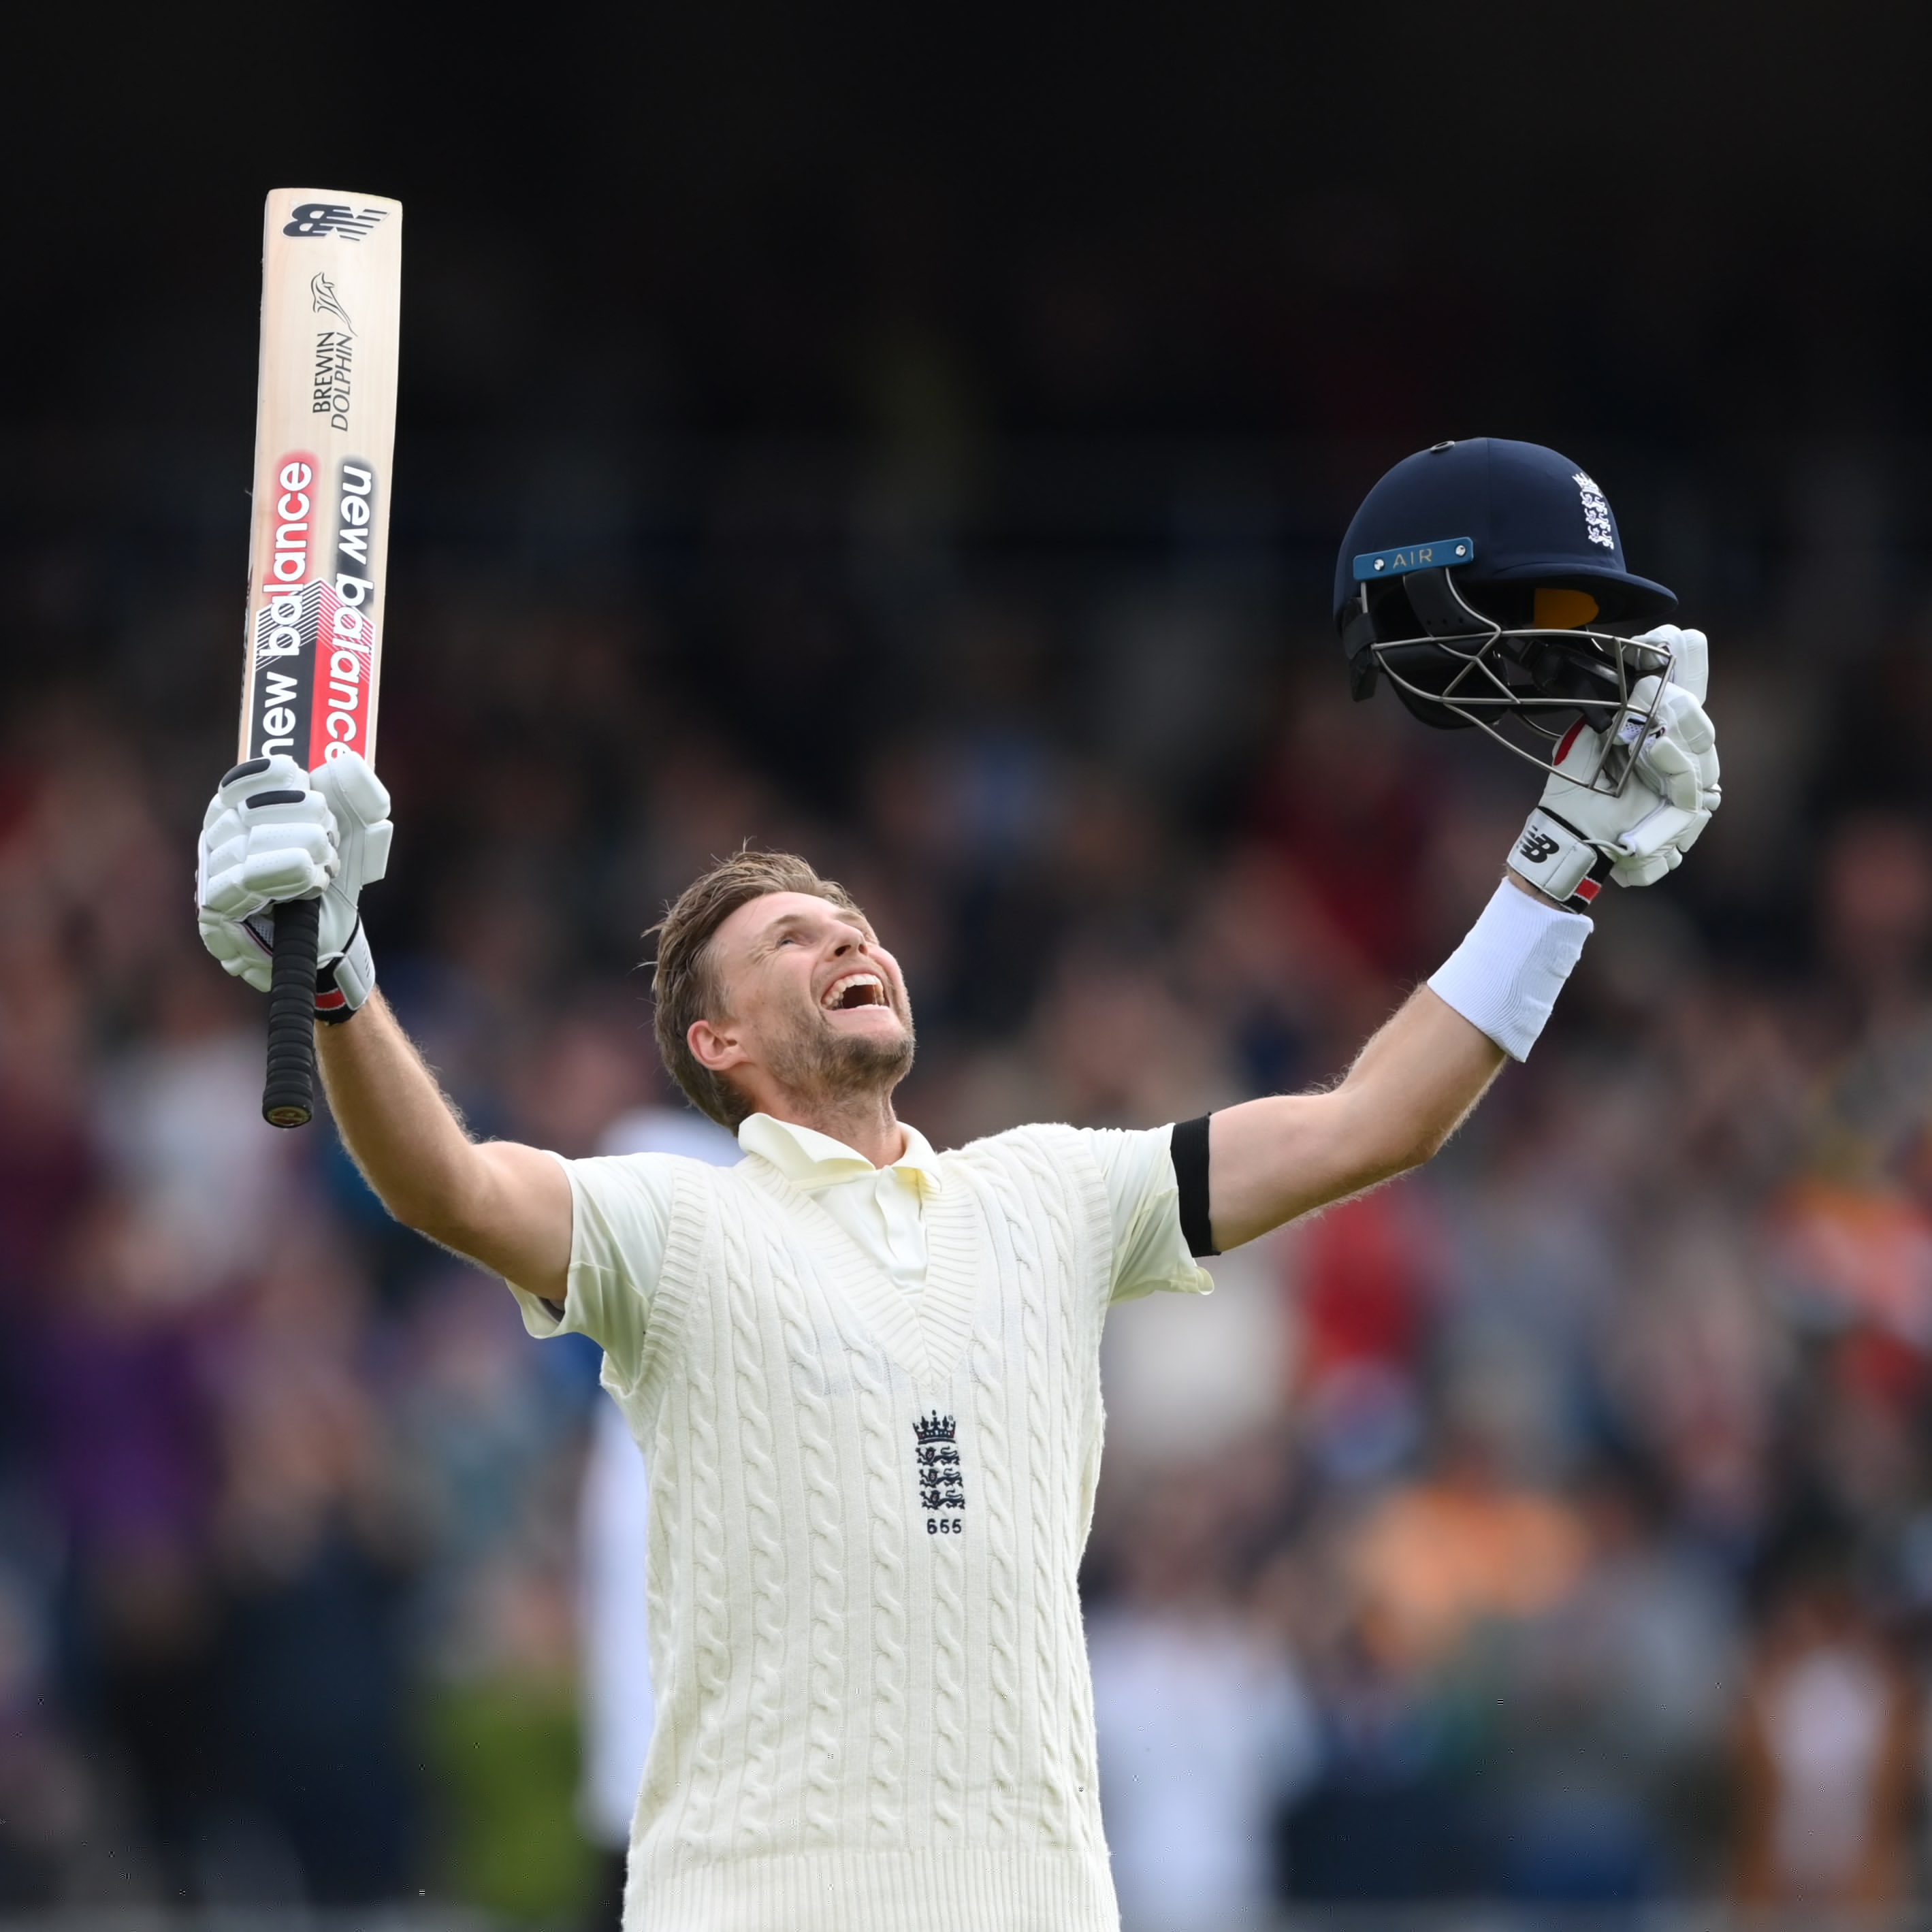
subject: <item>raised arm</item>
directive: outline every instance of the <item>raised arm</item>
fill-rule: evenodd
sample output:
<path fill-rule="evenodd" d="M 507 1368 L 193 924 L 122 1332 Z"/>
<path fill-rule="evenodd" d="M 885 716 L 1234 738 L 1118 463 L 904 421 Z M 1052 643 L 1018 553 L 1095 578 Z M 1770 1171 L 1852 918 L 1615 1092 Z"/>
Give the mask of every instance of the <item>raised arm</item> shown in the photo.
<path fill-rule="evenodd" d="M 544 1299 L 562 1302 L 572 1244 L 573 1204 L 569 1184 L 557 1161 L 538 1150 L 510 1142 L 474 1142 L 380 994 L 374 992 L 350 1020 L 318 1028 L 318 1058 L 333 1117 L 346 1147 L 371 1186 L 396 1219 Z"/>
<path fill-rule="evenodd" d="M 542 1298 L 562 1300 L 572 1241 L 573 1205 L 569 1184 L 556 1160 L 536 1150 L 510 1143 L 476 1144 L 374 988 L 376 971 L 358 914 L 361 888 L 384 875 L 391 836 L 388 796 L 364 761 L 351 754 L 305 772 L 287 756 L 250 760 L 228 773 L 205 814 L 199 856 L 196 902 L 203 943 L 230 973 L 266 992 L 271 970 L 274 904 L 305 897 L 320 898 L 316 1008 L 319 1058 L 337 1125 L 362 1173 L 397 1219 Z"/>
<path fill-rule="evenodd" d="M 1701 703 L 1708 678 L 1707 643 L 1701 632 L 1661 626 L 1642 639 L 1667 650 L 1679 683 L 1651 676 L 1634 687 L 1630 704 L 1643 728 L 1618 789 L 1596 784 L 1610 746 L 1604 734 L 1580 722 L 1562 741 L 1543 796 L 1510 855 L 1505 881 L 1452 958 L 1370 1040 L 1340 1084 L 1324 1094 L 1258 1100 L 1214 1114 L 1208 1135 L 1208 1206 L 1215 1246 L 1224 1250 L 1253 1239 L 1292 1219 L 1385 1180 L 1431 1158 L 1478 1101 L 1508 1058 L 1526 1058 L 1592 927 L 1583 913 L 1606 880 L 1641 887 L 1668 875 L 1720 802 L 1714 730 Z"/>
<path fill-rule="evenodd" d="M 1480 1097 L 1506 1060 L 1503 1049 L 1427 986 L 1420 987 L 1369 1041 L 1342 1082 L 1325 1093 L 1260 1099 L 1214 1113 L 1209 1126 L 1209 1204 L 1215 1245 L 1223 1250 L 1249 1241 L 1295 1217 L 1380 1183 L 1426 1161 L 1438 1150 Z"/>

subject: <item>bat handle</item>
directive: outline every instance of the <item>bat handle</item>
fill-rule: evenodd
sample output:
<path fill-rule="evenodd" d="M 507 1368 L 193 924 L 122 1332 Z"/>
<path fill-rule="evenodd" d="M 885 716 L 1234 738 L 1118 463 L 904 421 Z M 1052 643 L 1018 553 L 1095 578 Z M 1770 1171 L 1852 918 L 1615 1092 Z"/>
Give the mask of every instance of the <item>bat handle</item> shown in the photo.
<path fill-rule="evenodd" d="M 276 1128 L 292 1129 L 308 1124 L 314 1112 L 314 1024 L 320 898 L 280 902 L 275 908 L 273 970 L 269 996 L 266 1082 L 262 1106 L 263 1118 Z"/>

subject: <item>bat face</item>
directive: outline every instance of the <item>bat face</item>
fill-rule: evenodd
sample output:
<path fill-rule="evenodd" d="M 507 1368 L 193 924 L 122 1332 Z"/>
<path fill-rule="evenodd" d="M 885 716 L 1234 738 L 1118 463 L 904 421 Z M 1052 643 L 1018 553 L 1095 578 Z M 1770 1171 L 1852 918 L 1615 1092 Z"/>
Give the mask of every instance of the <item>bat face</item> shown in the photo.
<path fill-rule="evenodd" d="M 242 759 L 285 752 L 309 769 L 351 749 L 373 760 L 386 574 L 387 518 L 396 395 L 401 215 L 400 203 L 375 196 L 305 189 L 276 190 L 268 197 L 247 632 L 239 748 Z"/>

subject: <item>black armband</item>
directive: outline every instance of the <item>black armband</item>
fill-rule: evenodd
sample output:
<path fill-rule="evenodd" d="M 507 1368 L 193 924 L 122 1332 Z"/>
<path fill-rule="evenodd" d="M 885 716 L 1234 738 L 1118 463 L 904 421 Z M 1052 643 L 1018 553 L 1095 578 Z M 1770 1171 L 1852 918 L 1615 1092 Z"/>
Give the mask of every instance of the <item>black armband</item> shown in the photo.
<path fill-rule="evenodd" d="M 1209 1170 L 1209 1115 L 1204 1115 L 1173 1125 L 1171 1132 L 1171 1155 L 1178 1187 L 1180 1224 L 1190 1253 L 1197 1258 L 1217 1255 L 1220 1251 L 1214 1246 L 1210 1210 Z"/>

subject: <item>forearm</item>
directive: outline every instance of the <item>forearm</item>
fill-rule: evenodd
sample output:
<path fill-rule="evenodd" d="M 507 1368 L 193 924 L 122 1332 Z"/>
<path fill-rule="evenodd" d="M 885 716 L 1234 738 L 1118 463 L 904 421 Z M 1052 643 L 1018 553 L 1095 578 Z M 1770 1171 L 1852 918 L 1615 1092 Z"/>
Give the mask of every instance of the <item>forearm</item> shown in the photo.
<path fill-rule="evenodd" d="M 573 1196 L 562 1166 L 548 1154 L 512 1142 L 472 1142 L 450 1102 L 380 995 L 374 994 L 353 1018 L 339 1025 L 318 1028 L 318 1055 L 332 1110 L 346 1148 L 385 1205 L 398 1220 L 552 1302 L 563 1299 L 573 1235 Z"/>
<path fill-rule="evenodd" d="M 1234 1247 L 1301 1215 L 1379 1184 L 1428 1160 L 1443 1145 L 1485 1092 L 1507 1059 L 1501 1048 L 1424 986 L 1367 1042 L 1343 1081 L 1327 1093 L 1258 1100 L 1215 1113 L 1210 1126 L 1210 1210 L 1216 1246 Z"/>
<path fill-rule="evenodd" d="M 1326 1094 L 1258 1101 L 1215 1114 L 1210 1132 L 1210 1207 L 1218 1244 L 1234 1246 L 1308 1211 L 1378 1184 L 1432 1156 L 1480 1098 L 1508 1058 L 1526 1058 L 1544 1024 L 1591 930 L 1590 921 L 1559 908 L 1511 874 L 1449 960 L 1368 1042 L 1342 1083 Z"/>
<path fill-rule="evenodd" d="M 318 1058 L 332 1112 L 344 1144 L 370 1186 L 392 1214 L 404 1224 L 446 1240 L 463 1224 L 463 1204 L 478 1186 L 478 1150 L 420 1054 L 378 992 L 348 1022 L 316 1028 Z"/>
<path fill-rule="evenodd" d="M 388 795 L 362 760 L 352 753 L 308 773 L 286 755 L 246 763 L 225 782 L 205 814 L 197 871 L 197 914 L 206 944 L 229 971 L 267 991 L 271 952 L 253 921 L 274 901 L 322 890 L 321 930 L 328 970 L 317 976 L 317 1012 L 338 1022 L 316 1027 L 317 1054 L 331 1108 L 344 1144 L 379 1198 L 396 1219 L 548 1300 L 563 1298 L 574 1234 L 574 1196 L 564 1167 L 548 1154 L 509 1142 L 476 1143 L 380 995 L 357 903 L 362 886 L 383 876 L 391 838 Z"/>
<path fill-rule="evenodd" d="M 1418 988 L 1387 1024 L 1370 1038 L 1340 1085 L 1328 1097 L 1334 1104 L 1330 1126 L 1340 1156 L 1331 1182 L 1339 1197 L 1419 1166 L 1439 1151 L 1484 1094 L 1508 1059 L 1502 1048 L 1426 986 Z"/>

